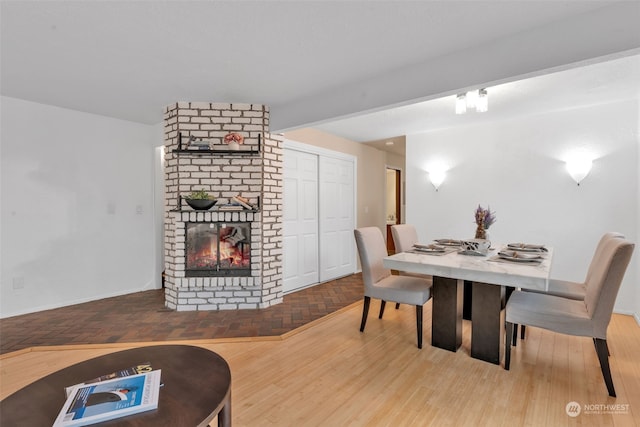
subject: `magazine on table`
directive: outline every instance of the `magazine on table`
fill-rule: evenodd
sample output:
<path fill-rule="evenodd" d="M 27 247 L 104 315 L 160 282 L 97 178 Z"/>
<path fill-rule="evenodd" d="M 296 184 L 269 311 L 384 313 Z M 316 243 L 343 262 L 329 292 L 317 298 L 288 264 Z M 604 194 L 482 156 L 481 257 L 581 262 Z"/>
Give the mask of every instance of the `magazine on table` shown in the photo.
<path fill-rule="evenodd" d="M 159 392 L 161 383 L 161 370 L 155 370 L 150 372 L 121 377 L 90 384 L 81 384 L 73 387 L 70 394 L 55 421 L 52 427 L 60 427 L 83 426 L 118 418 L 138 413 L 156 409 L 158 405 Z"/>
<path fill-rule="evenodd" d="M 105 375 L 86 381 L 82 383 L 66 387 L 65 390 L 66 396 L 68 397 L 73 388 L 79 385 L 95 383 L 115 378 L 128 376 L 152 371 L 153 369 L 148 361 L 140 364 Z"/>

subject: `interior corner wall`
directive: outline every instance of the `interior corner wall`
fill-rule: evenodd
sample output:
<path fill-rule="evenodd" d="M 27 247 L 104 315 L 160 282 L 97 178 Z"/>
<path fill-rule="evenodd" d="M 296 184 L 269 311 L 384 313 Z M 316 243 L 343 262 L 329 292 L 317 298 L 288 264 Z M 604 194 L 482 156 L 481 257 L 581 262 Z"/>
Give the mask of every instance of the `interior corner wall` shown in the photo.
<path fill-rule="evenodd" d="M 489 230 L 491 241 L 496 243 L 525 242 L 546 244 L 555 248 L 551 274 L 555 278 L 583 282 L 597 242 L 606 231 L 619 231 L 638 244 L 639 187 L 638 101 L 629 101 L 549 112 L 520 118 L 442 130 L 407 136 L 407 222 L 417 225 L 421 242 L 439 238 L 473 238 L 475 227 L 473 213 L 478 204 L 489 206 L 497 213 L 497 221 Z M 640 251 L 637 247 L 618 295 L 615 310 L 620 313 L 638 315 L 638 294 Z M 584 149 L 596 155 L 592 170 L 578 187 L 565 170 L 565 159 L 573 149 Z M 427 170 L 434 160 L 449 165 L 444 182 L 436 192 L 428 180 Z"/>
<path fill-rule="evenodd" d="M 151 126 L 5 97 L 1 97 L 1 230 L 0 317 L 6 317 L 79 303 L 159 287 L 155 275 L 153 180 L 154 132 Z"/>
<path fill-rule="evenodd" d="M 639 215 L 636 216 L 637 224 L 637 232 L 635 241 L 636 245 L 634 257 L 637 259 L 640 258 L 640 100 L 636 102 L 636 112 L 637 116 L 635 138 L 636 142 L 638 171 L 637 172 L 637 212 Z M 636 271 L 635 301 L 634 316 L 636 321 L 640 326 L 640 261 L 636 261 L 637 270 Z"/>
<path fill-rule="evenodd" d="M 368 146 L 312 128 L 305 128 L 284 133 L 284 137 L 287 139 L 352 155 L 357 158 L 357 174 L 356 183 L 357 191 L 356 214 L 356 227 L 378 226 L 386 236 L 386 207 L 384 193 L 386 186 L 386 170 L 385 165 L 386 153 Z"/>

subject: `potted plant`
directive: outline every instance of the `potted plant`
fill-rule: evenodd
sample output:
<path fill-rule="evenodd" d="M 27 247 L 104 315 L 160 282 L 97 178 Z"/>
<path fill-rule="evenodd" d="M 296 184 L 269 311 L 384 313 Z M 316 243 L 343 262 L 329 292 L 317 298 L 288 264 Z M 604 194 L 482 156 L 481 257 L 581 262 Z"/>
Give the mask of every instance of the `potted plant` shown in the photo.
<path fill-rule="evenodd" d="M 207 210 L 216 204 L 217 201 L 216 198 L 210 195 L 204 190 L 195 190 L 188 195 L 184 197 L 187 204 L 195 210 Z"/>

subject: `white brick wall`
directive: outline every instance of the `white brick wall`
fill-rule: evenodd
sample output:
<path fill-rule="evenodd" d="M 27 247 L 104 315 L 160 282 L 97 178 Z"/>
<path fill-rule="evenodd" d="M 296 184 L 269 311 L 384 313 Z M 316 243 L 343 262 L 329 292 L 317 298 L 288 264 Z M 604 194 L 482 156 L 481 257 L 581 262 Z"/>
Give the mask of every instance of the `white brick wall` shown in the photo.
<path fill-rule="evenodd" d="M 179 102 L 165 108 L 164 120 L 165 128 L 165 305 L 179 311 L 265 308 L 282 302 L 282 168 L 283 138 L 269 133 L 269 109 L 264 105 L 193 102 Z M 195 222 L 238 221 L 251 221 L 252 244 L 251 277 L 185 277 L 185 225 L 187 221 Z M 258 212 L 194 212 L 185 204 L 177 211 L 179 193 L 184 195 L 196 189 L 203 189 L 219 198 L 226 199 L 239 193 L 256 203 L 260 200 L 261 208 Z M 218 154 L 214 156 L 202 155 L 178 156 L 172 151 L 178 147 L 178 131 L 181 135 L 184 149 L 189 136 L 205 139 L 212 144 L 222 145 L 224 136 L 231 131 L 241 133 L 245 138 L 245 145 L 240 149 L 257 149 L 259 136 L 262 144 L 260 152 L 251 156 Z"/>

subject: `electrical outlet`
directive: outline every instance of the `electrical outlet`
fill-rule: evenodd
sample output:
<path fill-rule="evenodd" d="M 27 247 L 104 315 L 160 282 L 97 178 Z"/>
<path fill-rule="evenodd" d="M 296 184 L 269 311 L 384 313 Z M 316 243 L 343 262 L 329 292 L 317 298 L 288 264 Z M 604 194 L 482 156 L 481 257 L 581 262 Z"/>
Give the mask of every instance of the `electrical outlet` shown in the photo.
<path fill-rule="evenodd" d="M 14 290 L 23 289 L 24 287 L 24 277 L 20 276 L 21 277 L 14 277 L 13 280 L 13 288 Z"/>

